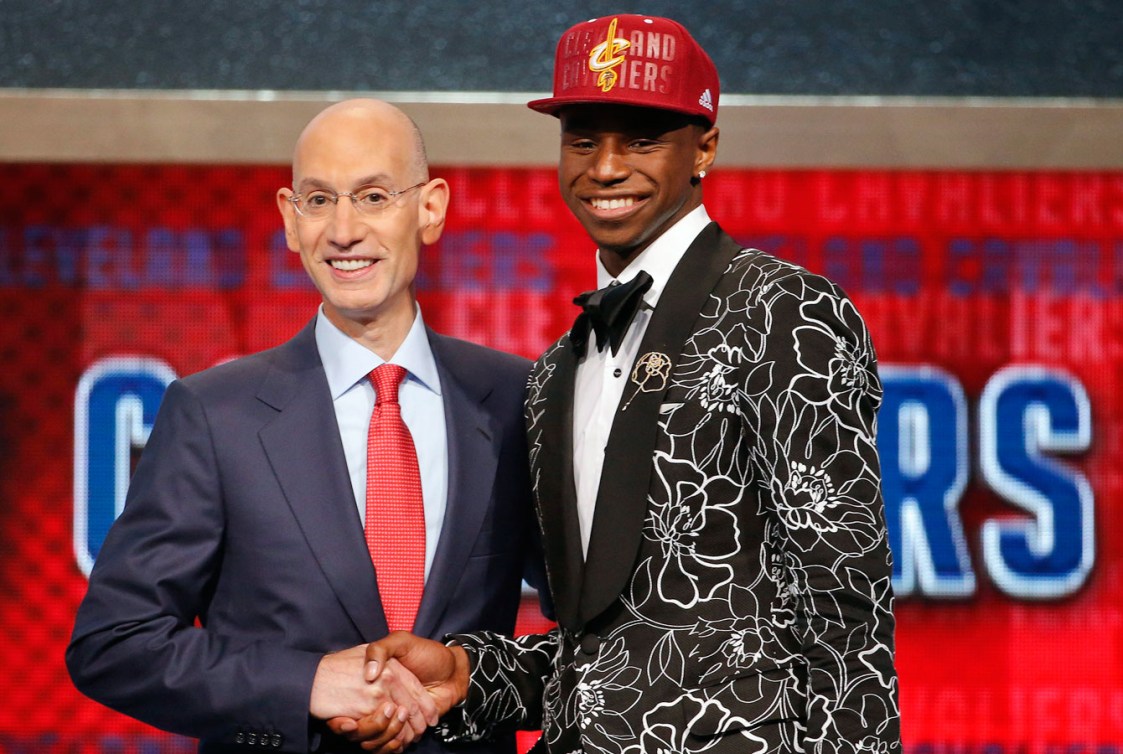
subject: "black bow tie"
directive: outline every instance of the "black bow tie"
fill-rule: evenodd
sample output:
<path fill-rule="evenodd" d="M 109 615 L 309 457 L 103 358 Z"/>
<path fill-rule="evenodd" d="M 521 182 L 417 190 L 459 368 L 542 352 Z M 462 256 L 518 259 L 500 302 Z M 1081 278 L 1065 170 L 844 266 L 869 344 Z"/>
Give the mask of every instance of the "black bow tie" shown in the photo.
<path fill-rule="evenodd" d="M 612 355 L 616 354 L 635 315 L 641 306 L 644 293 L 651 287 L 654 279 L 647 273 L 641 270 L 631 281 L 621 284 L 615 282 L 605 288 L 583 293 L 574 299 L 574 303 L 582 307 L 583 311 L 578 316 L 570 332 L 570 338 L 578 353 L 583 352 L 591 330 L 595 332 L 598 350 L 603 350 L 606 343 L 610 345 Z"/>

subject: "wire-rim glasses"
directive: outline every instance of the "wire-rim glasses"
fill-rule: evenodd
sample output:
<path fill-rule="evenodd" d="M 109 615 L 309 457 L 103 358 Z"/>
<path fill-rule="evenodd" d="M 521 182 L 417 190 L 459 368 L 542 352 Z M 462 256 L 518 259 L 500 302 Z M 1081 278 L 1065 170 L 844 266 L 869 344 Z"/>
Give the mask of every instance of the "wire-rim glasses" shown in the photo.
<path fill-rule="evenodd" d="M 304 193 L 291 195 L 287 198 L 293 205 L 300 216 L 310 219 L 324 219 L 334 212 L 340 198 L 345 197 L 349 198 L 358 213 L 367 216 L 374 216 L 391 206 L 399 196 L 425 185 L 426 180 L 395 192 L 379 187 L 369 187 L 360 189 L 354 192 L 335 192 L 325 189 L 315 189 Z"/>

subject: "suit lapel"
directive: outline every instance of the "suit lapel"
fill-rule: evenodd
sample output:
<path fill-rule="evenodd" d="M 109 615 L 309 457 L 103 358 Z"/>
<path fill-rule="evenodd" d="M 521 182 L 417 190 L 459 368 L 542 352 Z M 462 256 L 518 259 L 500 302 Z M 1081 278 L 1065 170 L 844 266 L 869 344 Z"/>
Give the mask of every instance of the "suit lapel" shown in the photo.
<path fill-rule="evenodd" d="M 442 530 L 414 626 L 414 633 L 421 636 L 433 636 L 463 573 L 491 500 L 498 460 L 498 432 L 482 405 L 491 390 L 490 384 L 473 377 L 472 370 L 454 362 L 442 341 L 443 337 L 430 331 L 429 335 L 440 378 L 447 434 L 448 456 L 448 497 Z"/>
<path fill-rule="evenodd" d="M 528 402 L 530 428 L 529 439 L 536 494 L 544 537 L 543 546 L 551 593 L 558 622 L 565 628 L 575 631 L 580 627 L 579 600 L 584 566 L 573 469 L 573 399 L 577 357 L 566 335 L 559 345 L 543 356 L 534 373 L 534 380 L 542 386 L 536 393 L 533 384 Z"/>
<path fill-rule="evenodd" d="M 740 247 L 712 222 L 698 235 L 672 273 L 641 342 L 637 363 L 640 375 L 637 380 L 635 366 L 625 388 L 609 435 L 586 562 L 579 609 L 583 623 L 594 619 L 620 595 L 632 573 L 642 537 L 653 464 L 652 457 L 658 438 L 658 412 L 683 346 L 693 332 L 698 314 Z M 643 378 L 645 360 L 660 360 L 651 378 Z"/>
<path fill-rule="evenodd" d="M 276 418 L 260 430 L 259 437 L 284 495 L 324 575 L 360 634 L 368 639 L 385 634 L 388 628 L 381 610 L 373 568 L 365 543 L 328 386 L 315 344 L 314 321 L 292 340 L 276 350 L 277 356 L 258 393 L 258 399 L 278 410 Z"/>

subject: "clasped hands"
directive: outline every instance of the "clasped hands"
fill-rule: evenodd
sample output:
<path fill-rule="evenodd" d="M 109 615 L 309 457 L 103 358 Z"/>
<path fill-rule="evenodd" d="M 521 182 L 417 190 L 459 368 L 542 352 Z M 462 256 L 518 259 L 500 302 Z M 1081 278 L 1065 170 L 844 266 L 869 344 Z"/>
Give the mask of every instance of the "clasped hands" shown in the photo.
<path fill-rule="evenodd" d="M 469 664 L 464 649 L 397 631 L 376 642 L 327 655 L 321 660 L 313 687 L 311 715 L 325 721 L 330 730 L 376 754 L 391 754 L 401 751 L 437 723 L 438 719 L 467 696 Z"/>

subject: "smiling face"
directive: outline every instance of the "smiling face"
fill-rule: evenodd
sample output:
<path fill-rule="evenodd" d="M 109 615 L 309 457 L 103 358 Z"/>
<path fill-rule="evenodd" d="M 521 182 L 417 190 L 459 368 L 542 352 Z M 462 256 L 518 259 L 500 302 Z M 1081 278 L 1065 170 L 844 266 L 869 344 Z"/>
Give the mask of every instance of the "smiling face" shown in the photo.
<path fill-rule="evenodd" d="M 428 181 L 423 149 L 412 122 L 395 107 L 373 100 L 356 100 L 333 105 L 315 118 L 301 135 L 293 157 L 293 190 L 281 188 L 276 199 L 284 219 L 288 249 L 300 255 L 303 266 L 323 298 L 324 313 L 333 324 L 380 353 L 394 351 L 413 323 L 415 307 L 412 285 L 417 269 L 421 245 L 435 243 L 443 228 L 448 197 L 448 185 L 441 179 Z M 290 200 L 294 193 L 304 195 L 316 190 L 332 193 L 359 192 L 373 187 L 397 192 L 423 181 L 424 185 L 394 198 L 377 214 L 361 215 L 348 198 L 343 196 L 324 218 L 300 216 Z"/>
<path fill-rule="evenodd" d="M 718 128 L 705 129 L 686 116 L 663 110 L 613 105 L 579 105 L 566 108 L 559 113 L 562 131 L 559 182 L 564 200 L 601 251 L 601 261 L 614 277 L 666 230 L 701 203 L 702 191 L 698 175 L 709 168 L 716 154 Z"/>

